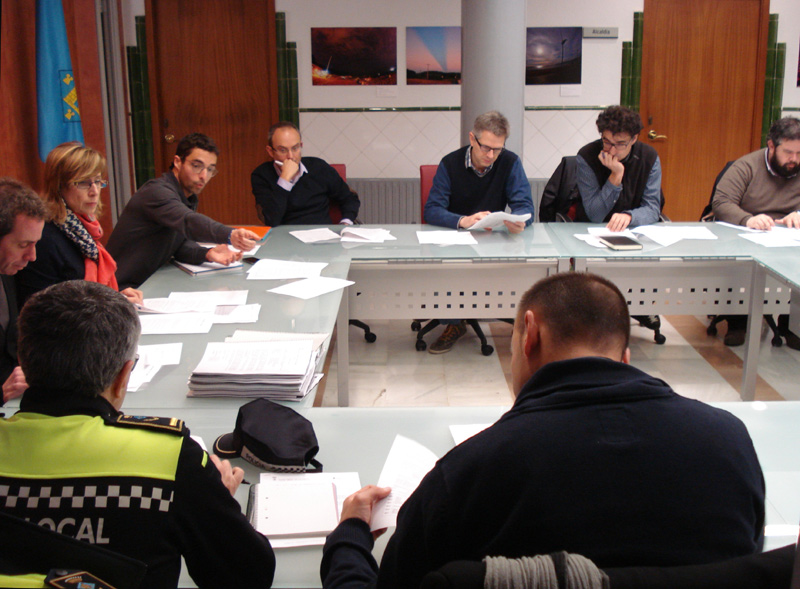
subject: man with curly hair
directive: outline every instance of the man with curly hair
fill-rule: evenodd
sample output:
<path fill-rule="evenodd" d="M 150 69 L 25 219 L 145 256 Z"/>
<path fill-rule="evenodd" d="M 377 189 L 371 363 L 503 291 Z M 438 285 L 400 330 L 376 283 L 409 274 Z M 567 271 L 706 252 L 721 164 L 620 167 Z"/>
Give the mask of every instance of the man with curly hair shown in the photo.
<path fill-rule="evenodd" d="M 658 222 L 663 200 L 661 189 L 661 166 L 657 152 L 653 147 L 638 142 L 638 135 L 643 126 L 638 112 L 616 105 L 607 108 L 598 116 L 597 125 L 601 138 L 581 148 L 577 156 L 577 178 L 581 199 L 576 220 L 587 222 L 605 222 L 610 231 L 621 231 L 627 228 Z"/>

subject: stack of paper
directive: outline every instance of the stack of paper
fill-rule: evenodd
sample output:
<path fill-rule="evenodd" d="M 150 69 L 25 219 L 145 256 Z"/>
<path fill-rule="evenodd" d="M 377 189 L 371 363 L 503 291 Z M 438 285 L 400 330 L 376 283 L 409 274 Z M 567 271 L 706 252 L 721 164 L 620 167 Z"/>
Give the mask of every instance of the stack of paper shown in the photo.
<path fill-rule="evenodd" d="M 253 526 L 268 537 L 273 548 L 318 545 L 324 544 L 325 536 L 333 530 L 338 523 L 344 499 L 361 487 L 358 472 L 344 473 L 324 473 L 290 474 L 267 473 L 261 474 L 259 484 L 251 487 L 248 517 Z"/>
<path fill-rule="evenodd" d="M 137 350 L 138 360 L 129 378 L 127 389 L 128 392 L 136 391 L 144 384 L 149 383 L 162 366 L 179 364 L 182 350 L 182 343 L 178 342 L 177 343 L 146 345 L 139 345 Z"/>
<path fill-rule="evenodd" d="M 189 386 L 191 396 L 214 396 L 264 397 L 274 400 L 298 400 L 303 398 L 320 379 L 315 378 L 314 371 L 320 352 L 314 349 L 312 342 L 307 340 L 260 342 L 212 342 L 208 344 L 204 355 L 190 377 Z"/>

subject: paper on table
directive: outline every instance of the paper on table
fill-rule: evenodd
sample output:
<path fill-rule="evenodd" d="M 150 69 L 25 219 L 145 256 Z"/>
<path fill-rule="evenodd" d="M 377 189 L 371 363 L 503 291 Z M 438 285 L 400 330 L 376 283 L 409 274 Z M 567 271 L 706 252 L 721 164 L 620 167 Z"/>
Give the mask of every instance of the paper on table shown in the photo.
<path fill-rule="evenodd" d="M 666 247 L 682 240 L 714 240 L 718 238 L 706 227 L 692 227 L 669 225 L 670 226 L 658 225 L 646 225 L 631 229 L 633 233 L 645 236 L 659 244 Z"/>
<path fill-rule="evenodd" d="M 182 351 L 182 342 L 176 342 L 175 343 L 144 345 L 139 345 L 137 351 L 139 358 L 137 365 L 140 364 L 150 365 L 155 364 L 163 366 L 168 365 L 179 365 Z"/>
<path fill-rule="evenodd" d="M 212 315 L 213 324 L 253 323 L 258 321 L 261 304 L 249 304 L 247 305 L 218 305 Z"/>
<path fill-rule="evenodd" d="M 179 313 L 177 314 L 160 314 L 144 315 L 140 316 L 140 321 L 142 329 L 142 335 L 209 333 L 213 322 L 210 314 L 198 313 Z"/>
<path fill-rule="evenodd" d="M 324 241 L 339 240 L 340 236 L 328 228 L 319 228 L 315 229 L 291 231 L 290 234 L 305 243 L 314 243 Z"/>
<path fill-rule="evenodd" d="M 317 277 L 315 278 L 309 278 L 284 285 L 268 290 L 270 292 L 301 298 L 306 300 L 341 289 L 355 283 L 349 280 L 327 277 Z"/>
<path fill-rule="evenodd" d="M 305 340 L 310 340 L 315 350 L 321 347 L 324 342 L 328 337 L 328 334 L 322 333 L 303 333 L 275 332 L 244 330 L 236 330 L 233 335 L 224 341 L 229 342 L 256 341 L 282 341 Z"/>
<path fill-rule="evenodd" d="M 224 271 L 222 270 L 230 271 L 243 267 L 243 263 L 240 261 L 233 262 L 227 265 L 216 262 L 212 262 L 208 261 L 198 265 L 178 261 L 173 259 L 173 263 L 179 267 L 187 270 L 193 274 L 202 274 L 207 272 Z"/>
<path fill-rule="evenodd" d="M 329 480 L 314 477 L 284 481 L 276 480 L 269 475 L 261 475 L 255 515 L 255 528 L 271 539 L 276 536 L 285 536 L 292 537 L 314 535 L 325 535 L 333 530 L 338 522 L 338 514 L 336 496 L 336 486 Z"/>
<path fill-rule="evenodd" d="M 192 312 L 213 313 L 216 306 L 213 302 L 195 301 L 196 302 L 165 298 L 150 298 L 143 300 L 143 305 L 137 305 L 137 309 L 142 312 L 163 313 L 181 313 Z"/>
<path fill-rule="evenodd" d="M 205 444 L 203 439 L 200 436 L 196 435 L 190 435 L 191 439 L 198 443 L 203 450 L 208 453 L 208 450 Z"/>
<path fill-rule="evenodd" d="M 193 305 L 201 304 L 226 305 L 246 305 L 248 292 L 247 290 L 235 290 L 231 291 L 223 290 L 215 290 L 213 291 L 171 292 L 169 296 L 170 300 L 182 302 Z"/>
<path fill-rule="evenodd" d="M 449 426 L 450 431 L 456 445 L 460 444 L 470 438 L 491 426 L 493 424 L 487 423 L 482 424 L 475 424 L 453 425 Z"/>
<path fill-rule="evenodd" d="M 739 236 L 757 244 L 767 247 L 800 247 L 800 242 L 787 233 L 779 232 L 773 231 L 758 233 L 749 233 L 739 234 Z"/>
<path fill-rule="evenodd" d="M 394 240 L 398 239 L 387 230 L 380 228 L 346 227 L 341 232 L 341 242 L 369 243 L 381 243 L 385 241 Z"/>
<path fill-rule="evenodd" d="M 741 231 L 756 232 L 760 231 L 760 230 L 748 228 L 744 226 L 738 225 L 733 224 L 721 221 L 715 221 L 715 224 L 722 226 L 730 227 Z"/>
<path fill-rule="evenodd" d="M 282 279 L 306 278 L 319 276 L 321 272 L 328 264 L 323 262 L 304 262 L 269 259 L 262 259 L 252 266 L 248 272 L 247 279 L 269 279 L 273 280 Z"/>
<path fill-rule="evenodd" d="M 438 458 L 434 453 L 417 442 L 397 434 L 390 450 L 378 481 L 378 486 L 393 488 L 388 497 L 376 503 L 373 509 L 371 531 L 395 526 L 397 514 L 402 505 L 419 484 L 423 478 L 434 466 Z"/>
<path fill-rule="evenodd" d="M 477 242 L 472 234 L 468 232 L 461 232 L 453 230 L 445 231 L 416 231 L 418 239 L 420 244 L 442 245 L 477 245 Z"/>
<path fill-rule="evenodd" d="M 526 222 L 531 216 L 530 212 L 521 215 L 502 212 L 492 212 L 468 228 L 469 230 L 492 229 L 502 227 L 504 227 L 504 221 L 517 222 Z"/>
<path fill-rule="evenodd" d="M 629 228 L 619 232 L 613 232 L 603 226 L 604 227 L 590 227 L 586 229 L 588 233 L 593 236 L 625 236 L 636 240 L 636 237 Z"/>
<path fill-rule="evenodd" d="M 162 365 L 156 364 L 146 365 L 138 362 L 129 376 L 127 387 L 127 392 L 135 392 L 144 384 L 150 382 L 155 375 L 160 369 Z"/>
<path fill-rule="evenodd" d="M 588 245 L 598 248 L 607 248 L 604 244 L 600 242 L 598 238 L 592 235 L 588 234 L 574 234 L 575 238 L 584 242 Z"/>

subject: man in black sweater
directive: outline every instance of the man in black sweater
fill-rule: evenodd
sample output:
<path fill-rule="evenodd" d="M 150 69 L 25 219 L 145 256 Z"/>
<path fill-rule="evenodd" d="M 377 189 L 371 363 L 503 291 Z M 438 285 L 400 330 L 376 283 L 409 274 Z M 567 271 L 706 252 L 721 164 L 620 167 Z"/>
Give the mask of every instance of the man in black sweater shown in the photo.
<path fill-rule="evenodd" d="M 263 162 L 251 173 L 251 183 L 259 217 L 267 226 L 277 226 L 287 224 L 317 224 L 322 225 L 338 223 L 352 224 L 356 219 L 360 205 L 358 197 L 347 185 L 335 169 L 318 157 L 302 157 L 302 140 L 299 130 L 292 122 L 281 121 L 272 126 L 268 133 L 267 153 L 272 161 Z M 331 215 L 331 204 L 336 207 L 341 218 L 334 219 Z"/>
<path fill-rule="evenodd" d="M 371 552 L 373 541 L 369 525 L 373 504 L 390 490 L 369 486 L 345 500 L 341 522 L 326 541 L 321 569 L 325 589 L 377 582 L 378 587 L 417 587 L 425 574 L 453 560 L 479 560 L 488 555 L 516 557 L 564 551 L 585 555 L 601 568 L 631 566 L 667 566 L 710 563 L 758 551 L 765 519 L 765 483 L 754 447 L 744 424 L 728 412 L 677 395 L 667 384 L 629 365 L 629 318 L 624 297 L 610 281 L 586 273 L 560 273 L 539 282 L 521 298 L 511 342 L 511 367 L 516 403 L 497 423 L 458 446 L 437 462 L 399 511 L 396 530 L 387 545 L 379 570 Z"/>

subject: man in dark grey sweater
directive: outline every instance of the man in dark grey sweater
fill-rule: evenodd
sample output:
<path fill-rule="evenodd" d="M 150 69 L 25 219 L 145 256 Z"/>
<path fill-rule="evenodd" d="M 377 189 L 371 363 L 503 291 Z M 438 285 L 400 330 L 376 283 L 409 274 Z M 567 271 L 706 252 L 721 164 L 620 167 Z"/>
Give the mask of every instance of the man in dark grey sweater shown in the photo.
<path fill-rule="evenodd" d="M 135 193 L 124 209 L 110 237 L 107 248 L 117 263 L 116 277 L 120 288 L 137 287 L 174 256 L 176 260 L 191 264 L 199 264 L 209 261 L 227 265 L 241 258 L 242 252 L 252 249 L 259 237 L 251 231 L 241 228 L 233 229 L 197 212 L 199 195 L 205 186 L 217 173 L 218 148 L 210 138 L 197 132 L 182 138 L 178 145 L 171 168 L 160 177 L 147 182 Z M 199 246 L 198 241 L 220 244 L 210 249 Z M 229 244 L 241 251 L 235 252 L 228 248 Z"/>

